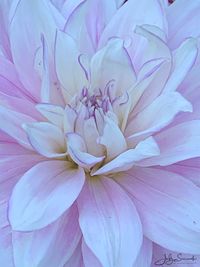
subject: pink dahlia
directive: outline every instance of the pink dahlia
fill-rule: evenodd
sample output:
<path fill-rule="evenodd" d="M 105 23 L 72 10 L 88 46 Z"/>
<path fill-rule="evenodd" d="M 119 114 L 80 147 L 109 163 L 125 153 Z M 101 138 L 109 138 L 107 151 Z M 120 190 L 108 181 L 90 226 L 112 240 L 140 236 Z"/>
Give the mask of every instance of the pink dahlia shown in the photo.
<path fill-rule="evenodd" d="M 129 0 L 125 3 L 121 0 L 1 0 L 0 5 L 0 186 L 0 263 L 2 267 L 144 267 L 179 263 L 179 267 L 194 264 L 200 265 L 200 173 L 200 89 L 200 60 L 198 56 L 198 46 L 200 7 L 200 0 L 178 0 L 170 6 L 167 0 Z"/>

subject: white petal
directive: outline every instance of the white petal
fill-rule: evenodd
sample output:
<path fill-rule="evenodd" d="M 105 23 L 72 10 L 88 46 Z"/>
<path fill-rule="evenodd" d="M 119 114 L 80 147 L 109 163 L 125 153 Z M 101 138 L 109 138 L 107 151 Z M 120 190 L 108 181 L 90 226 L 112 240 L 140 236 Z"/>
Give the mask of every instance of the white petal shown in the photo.
<path fill-rule="evenodd" d="M 136 149 L 130 149 L 120 155 L 111 161 L 106 164 L 102 167 L 96 171 L 95 170 L 92 174 L 91 172 L 92 176 L 96 175 L 100 175 L 110 173 L 116 173 L 122 171 L 128 170 L 129 169 L 135 164 L 141 160 L 146 158 L 153 157 L 159 154 L 159 150 L 158 146 L 152 137 L 150 137 L 145 140 L 139 143 L 135 148 Z"/>
<path fill-rule="evenodd" d="M 87 168 L 90 168 L 96 164 L 100 162 L 104 159 L 104 156 L 98 157 L 96 157 L 86 152 L 86 146 L 82 137 L 77 134 L 73 133 L 68 133 L 67 136 L 67 144 L 68 152 L 71 157 L 79 166 Z"/>
<path fill-rule="evenodd" d="M 106 161 L 109 161 L 125 151 L 126 151 L 127 147 L 126 141 L 123 135 L 123 134 L 116 123 L 112 120 L 107 117 L 105 119 L 105 124 L 103 132 L 103 134 L 99 139 L 99 143 L 105 146 L 107 151 L 106 157 Z"/>
<path fill-rule="evenodd" d="M 126 50 L 124 46 L 123 40 L 115 38 L 115 39 L 110 40 L 106 46 L 95 54 L 91 60 L 91 88 L 92 90 L 100 88 L 102 90 L 108 88 L 109 82 L 113 83 L 114 88 L 109 88 L 109 95 L 110 93 L 112 98 L 120 95 L 130 87 L 134 83 L 136 78 L 134 70 L 130 59 Z"/>
<path fill-rule="evenodd" d="M 68 103 L 71 98 L 85 87 L 87 87 L 88 82 L 87 79 L 87 72 L 85 68 L 80 61 L 82 57 L 78 49 L 74 40 L 68 35 L 60 31 L 57 32 L 55 57 L 56 63 L 56 69 L 59 81 L 61 82 L 63 91 L 63 95 L 67 103 Z"/>
<path fill-rule="evenodd" d="M 55 124 L 57 126 L 62 129 L 63 128 L 64 114 L 64 109 L 60 106 L 49 104 L 38 104 L 36 107 L 41 114 L 51 122 Z"/>
<path fill-rule="evenodd" d="M 50 123 L 46 122 L 35 122 L 37 123 L 28 124 L 24 124 L 23 127 L 25 130 L 28 136 L 28 138 L 33 148 L 42 155 L 47 157 L 50 158 L 59 158 L 66 157 L 66 147 L 64 133 L 56 126 Z"/>

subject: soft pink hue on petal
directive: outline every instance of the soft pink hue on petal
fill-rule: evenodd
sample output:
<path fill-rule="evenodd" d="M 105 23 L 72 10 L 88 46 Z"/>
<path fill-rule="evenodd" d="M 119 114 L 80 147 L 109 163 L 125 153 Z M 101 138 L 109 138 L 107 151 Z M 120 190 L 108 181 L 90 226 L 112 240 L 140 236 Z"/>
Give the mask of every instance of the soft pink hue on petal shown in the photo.
<path fill-rule="evenodd" d="M 144 237 L 143 238 L 143 243 L 139 253 L 135 262 L 133 266 L 134 267 L 150 267 L 150 266 L 152 259 L 152 242 L 148 239 Z"/>
<path fill-rule="evenodd" d="M 200 85 L 200 81 L 199 77 L 200 69 L 199 65 L 192 68 L 192 69 L 185 78 L 183 82 L 181 84 L 178 89 L 182 95 L 192 103 L 193 107 L 193 112 L 191 113 L 179 114 L 179 115 L 176 119 L 176 124 L 182 122 L 196 119 L 200 119 L 199 99 L 200 95 L 200 89 L 199 91 Z"/>
<path fill-rule="evenodd" d="M 36 120 L 41 120 L 43 119 L 41 115 L 37 110 L 34 103 L 27 99 L 23 98 L 19 98 L 19 97 L 6 94 L 7 93 L 0 92 L 0 104 L 9 109 L 22 113 L 31 117 L 35 119 Z"/>
<path fill-rule="evenodd" d="M 197 39 L 191 38 L 189 38 L 184 41 L 180 46 L 180 47 L 176 49 L 173 53 L 173 64 L 172 73 L 167 82 L 165 86 L 164 92 L 165 91 L 172 91 L 176 90 L 181 83 L 182 82 L 189 71 L 193 66 L 197 57 L 198 51 L 197 43 Z"/>
<path fill-rule="evenodd" d="M 166 166 L 165 169 L 171 171 L 175 173 L 177 173 L 190 180 L 196 185 L 199 187 L 200 187 L 200 158 L 193 158 L 195 159 L 190 159 L 176 163 L 172 165 Z"/>
<path fill-rule="evenodd" d="M 86 152 L 86 146 L 82 137 L 75 133 L 68 133 L 67 136 L 67 146 L 68 152 L 71 157 L 79 166 L 87 168 L 91 168 L 92 167 L 96 164 L 100 162 L 104 159 L 104 156 L 100 157 L 96 157 Z"/>
<path fill-rule="evenodd" d="M 10 50 L 9 34 L 8 29 L 9 20 L 8 15 L 11 4 L 11 1 L 9 0 L 2 0 L 0 3 L 0 26 L 1 24 L 0 31 L 0 49 L 2 52 L 2 54 L 6 56 L 6 58 L 10 59 L 12 58 Z"/>
<path fill-rule="evenodd" d="M 29 149 L 33 149 L 32 148 L 30 145 L 25 132 L 22 127 L 22 124 L 25 123 L 30 123 L 35 121 L 33 118 L 27 115 L 17 112 L 14 111 L 10 109 L 0 106 L 0 129 L 12 137 L 20 144 L 25 147 Z"/>
<path fill-rule="evenodd" d="M 140 164 L 144 166 L 149 166 L 158 165 L 165 166 L 184 160 L 191 158 L 200 157 L 200 121 L 198 120 L 191 121 L 185 122 L 169 128 L 159 133 L 154 137 L 160 149 L 160 154 L 156 157 L 150 159 L 146 159 Z"/>
<path fill-rule="evenodd" d="M 28 171 L 24 175 L 16 185 L 12 194 L 9 205 L 9 219 L 13 229 L 18 230 L 25 231 L 41 229 L 56 220 L 66 210 L 71 206 L 78 196 L 84 183 L 85 177 L 84 173 L 82 169 L 75 169 L 70 165 L 72 164 L 65 161 L 58 161 L 48 161 L 38 164 Z M 25 191 L 27 195 L 23 195 Z"/>
<path fill-rule="evenodd" d="M 0 257 L 1 263 L 3 263 L 5 267 L 16 267 L 14 266 L 13 257 L 12 242 L 11 229 L 10 227 L 6 227 L 2 229 L 1 228 L 0 241 Z"/>
<path fill-rule="evenodd" d="M 133 203 L 126 194 L 115 182 L 108 178 L 102 177 L 101 179 L 89 178 L 85 186 L 78 199 L 79 213 L 79 220 L 84 239 L 87 245 L 95 255 L 101 263 L 103 267 L 119 267 L 124 265 L 128 267 L 132 267 L 140 248 L 142 241 L 140 221 Z"/>
<path fill-rule="evenodd" d="M 83 262 L 82 251 L 82 240 L 81 240 L 75 250 L 73 254 L 64 266 L 65 267 L 85 267 Z"/>
<path fill-rule="evenodd" d="M 195 254 L 186 254 L 184 253 L 171 251 L 159 246 L 160 245 L 154 244 L 153 247 L 153 257 L 151 267 L 153 267 L 162 266 L 163 264 L 168 266 L 172 265 L 174 267 L 193 267 L 196 265 L 197 267 L 200 263 L 200 256 Z M 165 261 L 165 256 L 168 259 L 166 260 Z"/>
<path fill-rule="evenodd" d="M 31 99 L 31 96 L 28 94 L 19 80 L 18 75 L 15 68 L 14 64 L 3 56 L 0 56 L 0 91 L 6 94 L 14 96 L 19 96 L 22 98 L 26 97 Z"/>
<path fill-rule="evenodd" d="M 49 158 L 65 158 L 66 156 L 66 149 L 65 138 L 64 134 L 60 128 L 50 123 L 46 122 L 37 122 L 33 123 L 23 124 L 23 127 L 26 133 L 27 133 L 28 139 L 33 148 L 40 154 Z"/>
<path fill-rule="evenodd" d="M 65 213 L 56 221 L 43 229 L 31 232 L 13 232 L 13 238 L 14 258 L 16 267 L 27 267 L 31 262 L 32 266 L 43 267 L 51 266 L 52 267 L 63 267 L 64 263 L 71 257 L 73 253 L 76 248 L 81 237 L 81 233 L 78 222 L 78 212 L 76 206 L 72 206 L 69 211 Z"/>
<path fill-rule="evenodd" d="M 89 267 L 93 266 L 96 267 L 102 267 L 102 265 L 97 258 L 92 252 L 86 244 L 84 240 L 82 242 L 82 250 L 84 265 L 85 267 Z"/>
<path fill-rule="evenodd" d="M 137 140 L 138 137 L 146 137 L 154 133 L 159 131 L 171 122 L 174 118 L 179 112 L 192 112 L 192 105 L 177 92 L 167 93 L 162 94 L 155 99 L 148 107 L 144 109 L 134 118 L 129 123 L 126 129 L 125 133 L 128 137 L 129 141 Z"/>
<path fill-rule="evenodd" d="M 99 175 L 111 173 L 116 173 L 118 172 L 127 170 L 131 168 L 135 164 L 146 158 L 150 158 L 160 154 L 160 152 L 157 144 L 151 136 L 143 141 L 140 142 L 134 149 L 130 149 L 125 152 L 124 152 L 117 157 L 106 164 L 96 171 L 92 171 L 92 175 Z"/>
<path fill-rule="evenodd" d="M 6 156 L 4 156 L 4 158 L 1 157 L 0 162 L 0 174 L 1 172 L 0 181 L 0 211 L 1 209 L 0 215 L 1 213 L 0 227 L 3 227 L 9 224 L 8 219 L 7 212 L 8 214 L 7 208 L 8 210 L 8 202 L 12 192 L 13 188 L 18 181 L 25 172 L 39 162 L 40 162 L 44 159 L 43 158 L 37 155 L 32 154 L 28 153 L 23 153 L 25 152 L 19 148 L 21 148 L 20 146 L 16 144 L 15 147 L 13 144 L 13 149 L 15 149 L 15 153 L 11 151 L 11 153 Z M 7 149 L 6 143 L 5 145 L 2 149 L 2 151 L 8 150 Z"/>
<path fill-rule="evenodd" d="M 68 35 L 60 31 L 57 32 L 55 58 L 56 62 L 56 71 L 60 82 L 62 86 L 62 90 L 66 103 L 77 93 L 86 86 L 88 82 L 83 63 L 79 63 L 84 57 L 79 51 L 75 42 L 70 35 Z"/>
<path fill-rule="evenodd" d="M 199 24 L 199 20 L 200 2 L 198 1 L 192 1 L 188 2 L 188 0 L 180 0 L 176 1 L 166 9 L 167 17 L 169 28 L 169 41 L 168 39 L 169 45 L 173 48 L 177 48 L 186 38 L 191 37 L 198 37 L 200 34 L 200 28 L 195 26 Z"/>
<path fill-rule="evenodd" d="M 200 247 L 200 243 L 198 242 L 200 235 L 200 189 L 191 182 L 180 175 L 162 170 L 150 168 L 133 168 L 132 170 L 121 175 L 117 180 L 131 195 L 137 207 L 142 220 L 144 233 L 149 239 L 167 248 L 171 248 L 172 250 L 190 253 L 198 253 Z"/>

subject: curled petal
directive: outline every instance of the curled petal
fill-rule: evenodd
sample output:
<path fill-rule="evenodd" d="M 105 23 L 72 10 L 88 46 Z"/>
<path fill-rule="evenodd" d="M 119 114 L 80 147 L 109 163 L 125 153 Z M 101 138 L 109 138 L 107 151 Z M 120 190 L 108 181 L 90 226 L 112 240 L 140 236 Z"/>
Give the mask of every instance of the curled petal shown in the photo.
<path fill-rule="evenodd" d="M 67 136 L 67 144 L 68 152 L 71 157 L 79 166 L 87 168 L 91 168 L 92 167 L 96 164 L 100 162 L 104 159 L 104 156 L 100 157 L 96 157 L 86 152 L 86 146 L 83 139 L 78 134 L 72 133 L 68 133 Z"/>
<path fill-rule="evenodd" d="M 136 149 L 130 149 L 125 152 L 124 152 L 117 157 L 106 164 L 96 171 L 92 171 L 92 175 L 99 175 L 111 173 L 116 173 L 122 171 L 124 171 L 130 169 L 133 165 L 138 163 L 139 162 L 143 159 L 156 156 L 160 153 L 159 148 L 157 144 L 152 137 L 150 137 L 145 140 L 139 143 L 135 148 Z"/>

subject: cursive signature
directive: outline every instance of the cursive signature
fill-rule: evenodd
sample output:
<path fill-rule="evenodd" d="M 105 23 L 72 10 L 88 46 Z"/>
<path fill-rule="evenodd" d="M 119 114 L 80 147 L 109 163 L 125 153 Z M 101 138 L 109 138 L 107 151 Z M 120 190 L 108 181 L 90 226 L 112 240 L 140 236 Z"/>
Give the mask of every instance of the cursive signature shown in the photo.
<path fill-rule="evenodd" d="M 175 257 L 170 253 L 168 254 L 164 254 L 164 257 L 155 261 L 154 264 L 157 266 L 161 266 L 165 264 L 166 265 L 171 265 L 177 263 L 187 263 L 185 262 L 190 263 L 195 263 L 197 259 L 195 256 L 188 257 L 184 257 L 182 253 L 177 253 Z"/>

